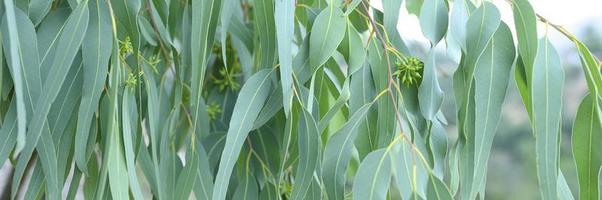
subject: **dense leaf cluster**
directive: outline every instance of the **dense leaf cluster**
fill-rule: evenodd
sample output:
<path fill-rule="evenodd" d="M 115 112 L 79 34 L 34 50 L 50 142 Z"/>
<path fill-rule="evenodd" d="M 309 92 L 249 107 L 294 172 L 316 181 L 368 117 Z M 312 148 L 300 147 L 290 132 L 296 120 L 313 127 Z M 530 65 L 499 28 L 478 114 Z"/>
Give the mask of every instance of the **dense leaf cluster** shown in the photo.
<path fill-rule="evenodd" d="M 572 195 L 558 165 L 564 76 L 559 55 L 547 37 L 537 38 L 536 24 L 538 19 L 559 30 L 577 45 L 589 91 L 576 114 L 572 142 L 579 179 L 579 198 L 599 199 L 599 174 L 602 156 L 594 147 L 602 145 L 602 80 L 598 61 L 581 42 L 567 31 L 537 16 L 527 0 L 511 0 L 514 24 L 503 22 L 497 7 L 489 1 L 453 0 L 381 0 L 382 9 L 373 8 L 377 3 L 363 0 L 4 0 L 0 7 L 0 119 L 0 161 L 8 160 L 14 167 L 12 179 L 8 185 L 10 198 L 39 199 L 74 199 L 78 193 L 86 199 L 327 199 L 331 200 L 354 199 L 484 199 L 488 160 L 510 81 L 515 81 L 530 119 L 535 140 L 537 178 L 543 199 L 573 199 Z M 444 94 L 439 83 L 440 50 L 455 53 L 459 62 L 453 74 L 453 92 L 457 108 L 454 122 L 459 136 L 451 141 L 447 121 L 441 110 Z M 422 58 L 406 45 L 397 25 L 401 8 L 419 17 L 422 32 L 431 45 L 426 55 Z M 510 32 L 512 25 L 516 30 L 516 39 Z"/>

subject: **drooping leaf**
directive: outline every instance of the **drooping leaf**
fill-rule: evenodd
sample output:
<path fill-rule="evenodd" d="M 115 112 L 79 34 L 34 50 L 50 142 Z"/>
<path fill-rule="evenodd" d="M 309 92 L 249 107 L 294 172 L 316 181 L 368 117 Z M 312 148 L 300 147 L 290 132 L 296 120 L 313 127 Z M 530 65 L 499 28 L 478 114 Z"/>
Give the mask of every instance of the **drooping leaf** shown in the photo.
<path fill-rule="evenodd" d="M 25 142 L 26 127 L 28 122 L 25 102 L 23 73 L 21 67 L 21 61 L 19 53 L 19 34 L 17 26 L 16 12 L 16 8 L 12 0 L 4 0 L 6 20 L 3 24 L 7 24 L 7 33 L 5 37 L 9 38 L 8 42 L 10 55 L 9 55 L 11 63 L 10 67 L 14 85 L 16 98 L 15 98 L 17 109 L 17 131 L 18 129 L 17 138 L 16 149 L 15 151 L 17 154 L 24 148 Z"/>
<path fill-rule="evenodd" d="M 292 102 L 293 96 L 292 89 L 293 85 L 292 48 L 294 32 L 294 14 L 295 6 L 293 1 L 287 0 L 276 0 L 276 6 L 274 15 L 278 44 L 278 53 L 280 68 L 280 73 L 283 97 L 283 101 L 285 113 L 288 116 L 292 107 Z"/>
<path fill-rule="evenodd" d="M 322 162 L 322 178 L 324 181 L 324 186 L 329 199 L 343 199 L 344 193 L 345 173 L 348 163 L 351 158 L 351 153 L 354 141 L 357 136 L 357 128 L 359 127 L 359 123 L 364 117 L 372 105 L 374 103 L 368 103 L 357 110 L 349 119 L 342 128 L 329 138 L 325 146 Z"/>
<path fill-rule="evenodd" d="M 52 141 L 48 134 L 43 134 L 45 128 L 47 128 L 46 120 L 52 104 L 58 95 L 62 85 L 65 80 L 74 59 L 83 40 L 83 37 L 87 27 L 89 15 L 88 10 L 87 1 L 83 1 L 71 14 L 65 26 L 66 31 L 61 34 L 57 48 L 62 50 L 55 55 L 48 78 L 44 83 L 41 94 L 35 105 L 35 114 L 29 123 L 28 127 L 27 142 L 17 164 L 17 170 L 16 174 L 13 178 L 13 185 L 18 185 L 23 175 L 26 166 L 41 135 L 42 137 L 42 145 L 48 148 L 55 148 L 47 145 Z M 51 160 L 54 158 L 47 158 Z"/>
<path fill-rule="evenodd" d="M 528 114 L 532 119 L 531 90 L 531 80 L 534 62 L 538 47 L 537 42 L 536 17 L 532 7 L 527 0 L 513 0 L 512 3 L 513 14 L 515 22 L 515 26 L 517 34 L 518 46 L 518 50 L 520 58 L 517 62 L 515 73 L 515 80 L 524 104 Z"/>
<path fill-rule="evenodd" d="M 430 41 L 433 47 L 443 38 L 447 31 L 448 17 L 448 11 L 446 3 L 444 0 L 424 0 L 421 7 L 420 16 L 420 23 L 423 33 Z"/>
<path fill-rule="evenodd" d="M 133 136 L 135 132 L 135 128 L 136 124 L 132 124 L 132 121 L 136 122 L 138 120 L 134 118 L 137 114 L 136 105 L 134 96 L 132 94 L 132 89 L 126 88 L 123 93 L 122 102 L 122 112 L 121 114 L 123 134 L 123 140 L 125 155 L 125 160 L 128 173 L 129 184 L 131 185 L 131 189 L 134 199 L 143 199 L 140 182 L 135 172 L 136 172 L 135 158 Z"/>
<path fill-rule="evenodd" d="M 331 5 L 322 10 L 313 23 L 309 44 L 309 70 L 314 71 L 325 63 L 333 54 L 345 36 L 345 30 L 346 25 L 343 13 L 338 7 Z"/>
<path fill-rule="evenodd" d="M 198 107 L 202 97 L 202 93 L 206 71 L 208 63 L 208 57 L 211 51 L 220 10 L 221 0 L 212 0 L 208 1 L 204 0 L 192 0 L 192 20 L 191 43 L 191 62 L 192 66 L 191 85 L 191 110 L 196 111 L 192 114 L 193 120 L 193 132 L 195 132 L 200 117 L 198 112 L 199 108 Z"/>
<path fill-rule="evenodd" d="M 89 4 L 90 10 L 90 21 L 82 47 L 82 55 L 84 66 L 84 83 L 82 89 L 82 98 L 79 106 L 75 147 L 75 161 L 80 170 L 87 172 L 87 165 L 86 151 L 88 136 L 93 115 L 98 106 L 102 90 L 105 82 L 108 69 L 108 63 L 112 47 L 111 36 L 111 24 L 109 16 L 109 10 L 104 2 L 98 0 L 94 0 Z"/>
<path fill-rule="evenodd" d="M 429 120 L 433 120 L 441 105 L 443 101 L 443 92 L 440 87 L 436 71 L 436 56 L 435 47 L 430 50 L 424 65 L 424 69 L 423 74 L 422 81 L 418 90 L 418 95 L 420 107 L 423 117 Z"/>
<path fill-rule="evenodd" d="M 256 31 L 257 29 L 257 35 L 259 38 L 259 44 L 254 46 L 258 51 L 255 56 L 255 70 L 264 69 L 269 69 L 273 67 L 276 59 L 277 45 L 277 41 L 275 22 L 274 4 L 274 0 L 256 0 L 254 9 L 253 9 L 256 21 L 255 26 Z"/>
<path fill-rule="evenodd" d="M 230 122 L 226 139 L 225 147 L 220 160 L 220 165 L 216 179 L 215 186 L 213 190 L 213 195 L 212 199 L 217 200 L 221 200 L 225 199 L 232 170 L 245 140 L 252 127 L 254 122 L 259 114 L 261 108 L 264 104 L 267 98 L 271 86 L 269 78 L 270 78 L 273 71 L 269 69 L 265 69 L 258 72 L 250 78 L 242 88 L 233 111 L 233 118 Z"/>
<path fill-rule="evenodd" d="M 429 180 L 427 190 L 427 199 L 442 200 L 453 200 L 453 198 L 449 190 L 445 184 L 438 178 L 432 175 L 429 178 Z"/>
<path fill-rule="evenodd" d="M 557 194 L 556 190 L 558 171 L 558 142 L 560 129 L 562 102 L 562 90 L 564 83 L 564 72 L 561 64 L 559 55 L 547 38 L 541 38 L 538 43 L 538 51 L 534 62 L 531 86 L 532 95 L 531 97 L 533 109 L 533 129 L 536 139 L 537 171 L 540 189 L 542 195 L 544 199 L 557 199 Z"/>
<path fill-rule="evenodd" d="M 506 92 L 510 76 L 513 61 L 515 60 L 515 52 L 512 37 L 510 30 L 506 24 L 501 23 L 498 29 L 488 43 L 479 60 L 476 64 L 474 85 L 475 83 L 475 95 L 474 99 L 475 103 L 475 132 L 474 153 L 475 167 L 474 182 L 472 191 L 481 191 L 485 183 L 488 159 L 495 134 L 501 117 L 502 105 L 506 96 Z"/>
<path fill-rule="evenodd" d="M 574 158 L 577 168 L 579 183 L 579 195 L 580 199 L 597 199 L 600 197 L 599 192 L 599 173 L 602 166 L 602 154 L 596 150 L 597 145 L 602 144 L 602 134 L 601 136 L 602 125 L 600 121 L 601 116 L 599 110 L 600 106 L 594 98 L 599 98 L 597 95 L 589 94 L 582 100 L 577 112 L 573 127 L 572 144 Z"/>
<path fill-rule="evenodd" d="M 299 147 L 299 159 L 295 175 L 295 183 L 293 187 L 291 198 L 297 200 L 306 199 L 313 179 L 314 172 L 316 169 L 319 159 L 321 146 L 319 130 L 314 119 L 310 113 L 304 109 L 303 109 L 299 123 L 299 129 L 297 143 Z"/>
<path fill-rule="evenodd" d="M 388 153 L 388 149 L 379 149 L 368 154 L 361 163 L 354 179 L 353 192 L 353 199 L 362 199 L 371 200 L 386 199 L 389 184 L 392 172 L 390 157 Z"/>

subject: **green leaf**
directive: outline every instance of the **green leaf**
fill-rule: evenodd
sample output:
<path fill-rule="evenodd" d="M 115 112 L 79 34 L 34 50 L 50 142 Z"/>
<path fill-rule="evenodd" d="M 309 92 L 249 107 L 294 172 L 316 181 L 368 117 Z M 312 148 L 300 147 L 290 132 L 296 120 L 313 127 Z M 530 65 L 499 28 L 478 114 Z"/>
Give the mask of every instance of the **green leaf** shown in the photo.
<path fill-rule="evenodd" d="M 255 26 L 256 34 L 259 38 L 259 43 L 255 47 L 257 52 L 255 54 L 255 70 L 264 69 L 270 69 L 274 67 L 274 63 L 276 59 L 276 48 L 277 48 L 275 20 L 274 11 L 274 0 L 256 0 L 253 8 L 255 20 Z"/>
<path fill-rule="evenodd" d="M 13 1 L 9 0 L 4 0 L 6 18 L 6 22 L 2 24 L 7 24 L 8 30 L 5 37 L 9 39 L 8 43 L 10 47 L 9 51 L 11 75 L 12 75 L 16 98 L 17 114 L 17 142 L 15 152 L 17 155 L 24 148 L 26 136 L 26 127 L 28 122 L 27 117 L 24 87 L 23 73 L 21 67 L 21 61 L 19 53 L 19 34 L 17 27 L 17 21 L 15 11 L 17 9 L 14 5 Z"/>
<path fill-rule="evenodd" d="M 580 54 L 580 58 L 582 67 L 585 74 L 585 78 L 587 82 L 589 90 L 593 93 L 599 95 L 597 96 L 602 96 L 602 75 L 599 71 L 599 64 L 588 48 L 582 43 L 578 41 L 575 41 L 577 47 Z"/>
<path fill-rule="evenodd" d="M 494 34 L 497 30 L 500 23 L 500 14 L 498 9 L 493 4 L 488 2 L 484 2 L 478 9 L 471 14 L 467 22 L 466 38 L 473 38 L 466 40 L 467 55 L 466 56 L 465 65 L 468 66 L 467 72 L 471 76 L 473 75 L 475 64 L 481 55 L 489 41 Z"/>
<path fill-rule="evenodd" d="M 318 125 L 318 129 L 320 133 L 324 132 L 328 127 L 331 123 L 331 121 L 335 116 L 343 107 L 349 99 L 350 97 L 349 85 L 349 81 L 346 81 L 343 85 L 342 92 L 341 90 L 340 95 L 332 105 L 329 105 L 329 109 L 319 122 Z"/>
<path fill-rule="evenodd" d="M 422 5 L 424 0 L 407 0 L 406 4 L 406 8 L 408 11 L 408 13 L 413 14 L 417 16 L 421 15 L 420 14 Z"/>
<path fill-rule="evenodd" d="M 192 0 L 192 20 L 191 43 L 192 72 L 191 79 L 191 110 L 196 111 L 192 114 L 193 120 L 193 132 L 196 132 L 196 128 L 200 122 L 199 103 L 201 101 L 205 75 L 208 63 L 208 57 L 211 51 L 220 10 L 220 4 L 221 0 Z"/>
<path fill-rule="evenodd" d="M 138 29 L 138 12 L 141 10 L 142 4 L 141 0 L 110 0 L 111 6 L 117 23 L 121 25 L 125 30 L 126 36 L 129 36 L 132 43 L 134 54 L 137 55 L 140 48 L 140 35 Z M 134 59 L 138 59 L 135 56 Z"/>
<path fill-rule="evenodd" d="M 195 146 L 195 151 L 194 155 L 197 156 L 198 168 L 196 169 L 195 178 L 197 179 L 194 186 L 194 191 L 196 199 L 203 200 L 207 200 L 211 199 L 213 188 L 214 187 L 213 182 L 213 174 L 209 164 L 209 160 L 208 155 L 203 147 L 198 140 Z M 220 143 L 216 142 L 216 145 Z"/>
<path fill-rule="evenodd" d="M 358 132 L 357 132 L 361 119 L 362 121 L 373 103 L 373 102 L 366 104 L 357 110 L 349 119 L 341 129 L 340 129 L 328 139 L 325 148 L 322 161 L 322 177 L 327 194 L 330 199 L 336 200 L 343 199 L 344 193 L 345 176 L 345 171 L 351 157 L 353 145 Z"/>
<path fill-rule="evenodd" d="M 232 199 L 249 200 L 258 200 L 259 198 L 259 188 L 256 181 L 255 177 L 251 176 L 253 175 L 249 173 L 247 173 L 239 183 L 235 191 Z"/>
<path fill-rule="evenodd" d="M 108 70 L 108 64 L 113 42 L 107 42 L 112 40 L 111 29 L 111 22 L 109 16 L 109 11 L 104 2 L 98 0 L 94 0 L 89 4 L 90 10 L 90 18 L 89 27 L 84 38 L 82 45 L 82 55 L 84 67 L 84 82 L 82 88 L 81 102 L 79 106 L 74 156 L 78 168 L 84 172 L 87 172 L 87 165 L 86 150 L 90 127 L 94 113 L 98 107 L 100 98 Z"/>
<path fill-rule="evenodd" d="M 298 200 L 306 199 L 313 179 L 314 172 L 317 167 L 317 163 L 319 162 L 321 145 L 319 130 L 314 119 L 309 111 L 303 109 L 299 123 L 298 138 L 297 142 L 299 151 L 299 160 L 296 168 L 295 181 L 292 191 L 291 199 Z"/>
<path fill-rule="evenodd" d="M 254 122 L 259 114 L 261 108 L 264 104 L 268 96 L 271 85 L 270 78 L 273 71 L 269 69 L 265 69 L 258 72 L 250 78 L 247 81 L 243 87 L 242 87 L 233 110 L 233 115 L 228 130 L 225 147 L 220 160 L 220 165 L 216 179 L 215 186 L 212 199 L 217 200 L 221 200 L 225 199 L 232 170 L 240 152 L 243 144 L 248 134 L 251 130 Z"/>
<path fill-rule="evenodd" d="M 316 18 L 312 26 L 309 45 L 309 69 L 313 72 L 325 63 L 332 56 L 343 39 L 345 35 L 345 31 L 340 31 L 346 29 L 345 17 L 339 8 L 332 5 L 324 9 L 320 13 Z"/>
<path fill-rule="evenodd" d="M 446 185 L 438 178 L 435 176 L 431 174 L 429 178 L 429 180 L 427 188 L 427 199 L 440 200 L 452 200 L 454 199 Z"/>
<path fill-rule="evenodd" d="M 384 28 L 391 43 L 393 47 L 399 51 L 405 54 L 411 54 L 407 46 L 403 40 L 397 28 L 400 12 L 401 8 L 402 0 L 383 0 L 383 20 Z M 407 1 L 406 5 L 412 2 L 412 0 Z M 422 0 L 417 0 L 421 2 L 422 4 Z"/>
<path fill-rule="evenodd" d="M 280 73 L 283 97 L 283 102 L 285 113 L 288 116 L 292 107 L 293 92 L 293 81 L 292 52 L 294 29 L 294 16 L 295 6 L 294 2 L 290 0 L 276 0 L 275 18 L 277 39 L 278 39 L 278 54 L 280 66 Z"/>
<path fill-rule="evenodd" d="M 434 47 L 430 50 L 424 65 L 422 81 L 418 89 L 418 94 L 420 109 L 424 118 L 430 120 L 434 120 L 436 114 L 439 110 L 443 101 L 443 92 L 440 87 L 436 71 L 437 64 L 436 63 L 436 52 Z"/>
<path fill-rule="evenodd" d="M 140 183 L 137 176 L 136 169 L 135 160 L 134 145 L 133 141 L 136 128 L 136 124 L 131 122 L 135 122 L 138 120 L 131 116 L 137 116 L 136 104 L 134 96 L 132 94 L 132 89 L 126 88 L 123 93 L 122 106 L 122 114 L 121 112 L 122 119 L 123 137 L 123 141 L 125 152 L 125 160 L 128 173 L 129 177 L 129 181 L 134 199 L 143 199 Z"/>
<path fill-rule="evenodd" d="M 110 72 L 109 91 L 110 95 L 108 113 L 108 117 L 105 129 L 107 134 L 104 149 L 106 153 L 103 157 L 103 164 L 102 169 L 108 172 L 109 183 L 112 199 L 129 199 L 129 184 L 128 177 L 129 177 L 126 165 L 123 150 L 119 116 L 119 100 L 118 95 L 122 86 L 121 74 L 123 69 L 122 69 L 118 59 L 117 61 L 113 60 Z M 116 56 L 116 50 L 114 50 L 113 56 Z"/>
<path fill-rule="evenodd" d="M 356 29 L 351 22 L 348 22 L 345 37 L 343 41 L 339 46 L 339 50 L 344 56 L 348 66 L 348 73 L 347 71 L 348 76 L 354 73 L 359 70 L 364 65 L 366 58 L 366 50 L 364 47 L 364 43 L 359 32 Z"/>
<path fill-rule="evenodd" d="M 368 154 L 361 163 L 353 182 L 354 182 L 352 190 L 353 192 L 353 199 L 364 199 L 369 200 L 386 199 L 389 184 L 391 177 L 391 161 L 388 153 L 388 149 L 379 149 Z"/>
<path fill-rule="evenodd" d="M 475 152 L 474 158 L 475 162 L 475 172 L 473 181 L 473 192 L 482 190 L 485 184 L 488 159 L 495 134 L 501 117 L 502 105 L 505 99 L 512 66 L 515 59 L 515 51 L 510 30 L 505 23 L 501 23 L 497 31 L 487 45 L 481 56 L 476 64 L 474 86 L 475 84 L 475 95 L 474 99 L 475 103 L 475 140 L 474 144 Z"/>
<path fill-rule="evenodd" d="M 602 144 L 602 136 L 599 131 L 602 130 L 601 118 L 599 110 L 601 105 L 595 102 L 600 102 L 593 98 L 600 98 L 593 94 L 588 94 L 582 101 L 578 109 L 573 126 L 572 145 L 573 154 L 577 168 L 579 184 L 579 195 L 580 199 L 600 199 L 599 188 L 599 173 L 602 166 L 602 154 L 597 150 L 597 145 Z"/>
<path fill-rule="evenodd" d="M 47 132 L 48 126 L 46 120 L 52 104 L 58 95 L 62 85 L 65 80 L 74 59 L 82 42 L 84 33 L 86 30 L 88 22 L 88 14 L 87 1 L 83 1 L 73 12 L 66 23 L 65 28 L 66 31 L 61 34 L 57 48 L 62 51 L 56 53 L 48 78 L 45 82 L 40 96 L 35 105 L 35 114 L 30 122 L 28 127 L 27 142 L 17 164 L 17 169 L 13 181 L 14 189 L 20 182 L 27 164 L 36 146 L 44 150 L 40 151 L 45 154 L 41 156 L 46 167 L 50 167 L 45 170 L 46 175 L 52 174 L 49 181 L 56 181 L 55 175 L 56 175 L 56 152 L 48 152 L 48 150 L 54 150 L 54 145 L 50 136 Z M 59 194 L 51 194 L 52 198 L 58 198 Z M 38 146 L 38 141 L 42 136 L 42 142 Z M 54 184 L 50 184 L 58 188 L 58 183 Z M 15 195 L 16 191 L 11 194 Z"/>
<path fill-rule="evenodd" d="M 427 169 L 418 156 L 415 147 L 411 143 L 403 141 L 394 145 L 391 151 L 392 168 L 395 170 L 394 174 L 396 187 L 400 190 L 401 195 L 403 199 L 422 199 L 426 198 L 427 185 L 429 176 Z M 421 145 L 417 138 L 414 143 L 416 145 Z"/>
<path fill-rule="evenodd" d="M 554 47 L 550 43 L 546 37 L 539 40 L 538 51 L 534 64 L 531 84 L 533 113 L 533 128 L 536 139 L 537 171 L 541 194 L 544 199 L 557 199 L 557 194 L 556 190 L 558 171 L 558 142 L 560 130 L 562 103 L 562 90 L 564 83 L 564 72 L 560 62 L 560 58 Z"/>
<path fill-rule="evenodd" d="M 518 51 L 521 57 L 527 71 L 527 77 L 531 77 L 531 72 L 533 63 L 535 59 L 537 52 L 537 42 L 536 17 L 532 7 L 528 0 L 512 0 L 512 5 L 513 13 L 517 35 L 518 45 Z"/>
<path fill-rule="evenodd" d="M 524 104 L 530 119 L 532 119 L 531 90 L 530 92 L 531 84 L 530 86 L 534 61 L 537 53 L 537 42 L 536 17 L 532 7 L 528 1 L 529 0 L 512 0 L 512 6 L 518 43 L 518 50 L 520 57 L 517 61 L 515 72 L 515 80 Z"/>
<path fill-rule="evenodd" d="M 446 37 L 448 38 L 448 44 L 451 37 L 462 49 L 462 50 L 466 50 L 466 31 L 467 27 L 466 24 L 470 15 L 470 11 L 474 10 L 474 5 L 472 5 L 472 2 L 465 0 L 457 0 L 453 3 L 450 15 L 449 28 L 449 32 Z"/>
<path fill-rule="evenodd" d="M 176 183 L 175 192 L 175 199 L 185 199 L 189 198 L 191 192 L 197 180 L 196 176 L 199 166 L 199 162 L 197 154 L 195 147 L 197 145 L 202 145 L 199 141 L 195 141 L 190 144 L 191 145 L 188 149 L 186 155 L 186 161 L 185 165 L 178 176 Z"/>
<path fill-rule="evenodd" d="M 445 0 L 425 0 L 422 5 L 420 13 L 420 23 L 423 33 L 430 41 L 432 46 L 435 46 L 443 37 L 446 33 L 448 24 L 448 11 L 447 6 Z"/>

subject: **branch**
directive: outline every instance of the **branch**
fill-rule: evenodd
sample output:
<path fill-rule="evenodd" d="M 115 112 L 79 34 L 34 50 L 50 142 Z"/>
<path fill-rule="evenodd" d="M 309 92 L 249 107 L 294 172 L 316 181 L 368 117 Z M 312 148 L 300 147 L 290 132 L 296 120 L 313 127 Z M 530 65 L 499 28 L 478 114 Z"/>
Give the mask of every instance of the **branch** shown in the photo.
<path fill-rule="evenodd" d="M 537 13 L 535 13 L 537 20 L 550 26 L 562 34 L 570 40 L 575 43 L 579 41 L 577 37 L 562 26 L 557 24 L 553 23 L 546 18 L 541 15 Z M 599 66 L 602 65 L 602 61 L 601 61 L 596 57 L 592 55 L 596 60 Z M 506 2 L 510 4 L 512 6 L 514 5 L 512 1 L 510 0 L 506 0 Z"/>

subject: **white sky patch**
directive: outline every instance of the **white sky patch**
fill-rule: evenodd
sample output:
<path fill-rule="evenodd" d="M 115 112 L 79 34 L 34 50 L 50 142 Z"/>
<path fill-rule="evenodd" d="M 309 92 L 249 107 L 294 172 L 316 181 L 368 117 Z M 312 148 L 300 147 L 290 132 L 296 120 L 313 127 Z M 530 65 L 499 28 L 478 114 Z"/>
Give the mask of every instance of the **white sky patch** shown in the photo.
<path fill-rule="evenodd" d="M 602 22 L 602 1 L 598 0 L 530 0 L 535 12 L 541 15 L 556 24 L 564 26 L 571 32 L 576 34 L 579 28 L 588 22 L 595 20 Z M 425 46 L 429 46 L 429 41 L 423 36 L 420 26 L 418 17 L 414 15 L 410 15 L 405 7 L 405 1 L 400 10 L 399 22 L 397 27 L 402 37 L 407 41 L 416 41 Z M 513 17 L 510 4 L 505 0 L 491 0 L 500 10 L 502 20 L 508 24 L 514 35 Z M 564 39 L 562 35 L 550 27 L 547 32 L 553 41 L 559 45 L 568 45 L 569 41 Z M 546 32 L 545 24 L 538 22 L 538 34 L 541 38 Z M 372 0 L 372 6 L 377 9 L 382 10 L 382 2 L 379 0 Z"/>

